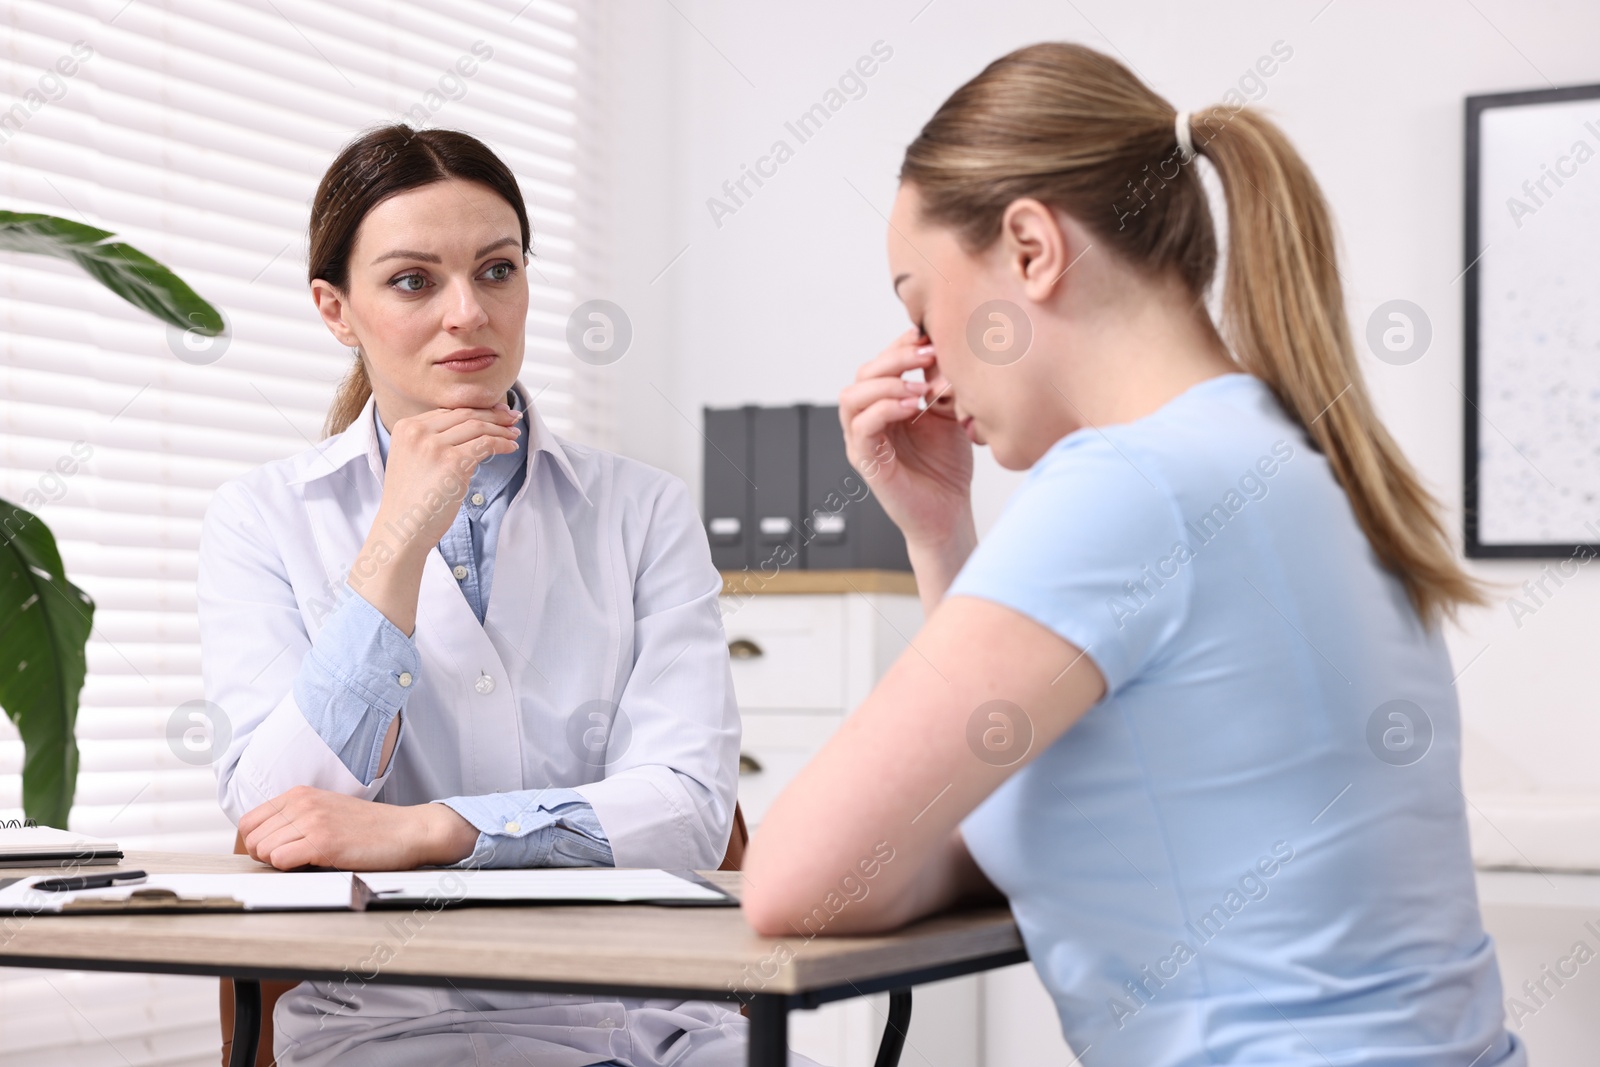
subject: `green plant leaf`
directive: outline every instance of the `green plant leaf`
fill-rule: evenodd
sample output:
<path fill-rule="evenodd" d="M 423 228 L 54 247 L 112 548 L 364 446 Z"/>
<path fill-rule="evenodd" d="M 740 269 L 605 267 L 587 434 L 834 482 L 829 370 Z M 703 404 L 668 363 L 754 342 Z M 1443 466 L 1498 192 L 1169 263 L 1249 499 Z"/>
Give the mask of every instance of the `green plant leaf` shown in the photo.
<path fill-rule="evenodd" d="M 22 777 L 24 814 L 44 825 L 66 827 L 79 765 L 74 723 L 86 674 L 86 644 L 92 628 L 94 602 L 67 579 L 52 532 L 36 515 L 0 499 L 0 705 L 20 731 L 25 753 Z"/>
<path fill-rule="evenodd" d="M 52 256 L 73 261 L 117 295 L 179 329 L 195 331 L 208 336 L 220 335 L 226 327 L 220 313 L 164 265 L 125 243 L 106 240 L 114 234 L 78 222 L 49 215 L 0 211 L 0 249 Z"/>

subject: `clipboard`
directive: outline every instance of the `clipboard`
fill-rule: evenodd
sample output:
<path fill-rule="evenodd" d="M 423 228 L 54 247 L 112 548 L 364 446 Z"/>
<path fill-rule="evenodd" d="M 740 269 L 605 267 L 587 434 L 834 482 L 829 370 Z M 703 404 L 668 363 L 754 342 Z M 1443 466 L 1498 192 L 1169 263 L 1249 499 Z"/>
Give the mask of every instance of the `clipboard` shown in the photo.
<path fill-rule="evenodd" d="M 357 876 L 371 894 L 368 907 L 376 909 L 453 906 L 560 905 L 638 904 L 668 907 L 737 907 L 739 900 L 694 871 L 639 868 L 562 868 L 522 869 L 428 869 L 393 872 L 363 872 Z"/>
<path fill-rule="evenodd" d="M 82 890 L 44 891 L 32 887 L 52 876 L 0 879 L 0 913 L 17 915 L 307 911 L 363 911 L 371 897 L 365 885 L 347 872 L 319 872 L 282 874 L 263 872 L 232 874 L 161 874 L 148 876 L 145 882 Z"/>
<path fill-rule="evenodd" d="M 64 915 L 79 914 L 157 912 L 169 913 L 198 912 L 242 912 L 246 910 L 244 903 L 231 897 L 183 898 L 172 889 L 132 889 L 126 897 L 118 899 L 94 898 L 71 900 L 64 903 L 59 912 Z"/>
<path fill-rule="evenodd" d="M 0 914 L 48 915 L 310 911 L 351 911 L 420 907 L 639 904 L 670 907 L 737 907 L 740 901 L 696 872 L 684 870 L 596 868 L 482 869 L 430 868 L 410 871 L 353 873 L 335 871 L 149 875 L 145 882 L 79 890 L 49 891 L 32 888 L 51 875 L 0 879 Z"/>

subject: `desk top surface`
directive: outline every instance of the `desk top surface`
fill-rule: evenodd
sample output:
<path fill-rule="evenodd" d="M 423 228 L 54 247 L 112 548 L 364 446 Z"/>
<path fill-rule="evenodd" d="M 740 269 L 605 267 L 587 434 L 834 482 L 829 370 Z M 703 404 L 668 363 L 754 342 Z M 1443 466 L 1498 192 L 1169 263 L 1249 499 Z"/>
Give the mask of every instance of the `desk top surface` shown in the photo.
<path fill-rule="evenodd" d="M 348 973 L 366 978 L 446 978 L 454 981 L 521 982 L 752 993 L 808 993 L 1018 951 L 1022 940 L 1008 910 L 993 907 L 934 917 L 891 934 L 858 937 L 762 938 L 750 931 L 737 908 L 680 908 L 608 904 L 330 912 L 0 917 L 0 963 L 245 975 L 275 970 L 329 977 Z M 121 866 L 159 873 L 196 872 L 275 872 L 247 857 L 130 851 Z M 706 871 L 706 876 L 730 891 L 738 891 L 738 873 Z M 59 867 L 0 871 L 7 877 L 53 872 Z"/>

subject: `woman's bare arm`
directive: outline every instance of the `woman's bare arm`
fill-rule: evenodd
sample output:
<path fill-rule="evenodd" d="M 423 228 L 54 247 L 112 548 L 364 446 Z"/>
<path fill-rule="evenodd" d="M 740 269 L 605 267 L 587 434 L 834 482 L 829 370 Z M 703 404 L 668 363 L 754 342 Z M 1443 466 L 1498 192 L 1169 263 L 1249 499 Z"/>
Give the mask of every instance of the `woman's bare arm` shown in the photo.
<path fill-rule="evenodd" d="M 861 706 L 767 812 L 745 859 L 744 913 L 762 934 L 862 933 L 890 929 L 983 890 L 986 883 L 959 836 L 960 821 L 1031 758 L 1055 741 L 1104 694 L 1105 682 L 1092 660 L 1049 629 L 1010 609 L 978 598 L 954 597 L 939 605 L 923 629 Z"/>

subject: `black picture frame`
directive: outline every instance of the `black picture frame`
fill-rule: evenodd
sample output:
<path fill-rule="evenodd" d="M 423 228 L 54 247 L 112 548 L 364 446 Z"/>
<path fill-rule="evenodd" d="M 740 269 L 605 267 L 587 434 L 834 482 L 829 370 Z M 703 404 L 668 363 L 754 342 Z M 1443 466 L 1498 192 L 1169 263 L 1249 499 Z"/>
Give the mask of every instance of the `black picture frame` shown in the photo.
<path fill-rule="evenodd" d="M 1481 362 L 1480 338 L 1481 286 L 1480 262 L 1489 249 L 1482 248 L 1481 217 L 1482 116 L 1492 109 L 1600 99 L 1600 84 L 1467 96 L 1465 100 L 1465 155 L 1463 273 L 1464 286 L 1463 313 L 1464 397 L 1463 414 L 1463 506 L 1465 556 L 1476 559 L 1533 559 L 1566 558 L 1585 551 L 1600 552 L 1600 542 L 1483 543 L 1480 537 L 1479 449 L 1484 420 L 1480 406 Z"/>

